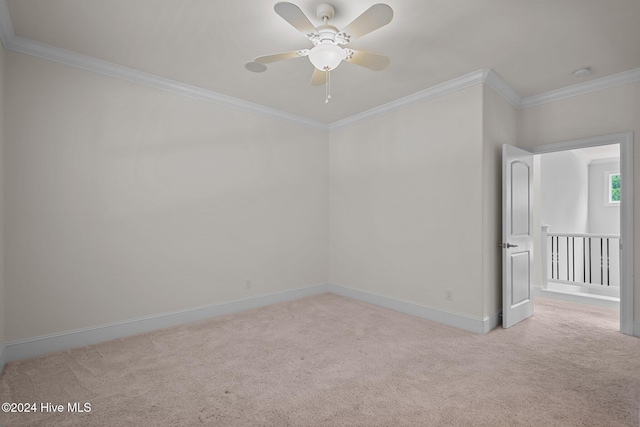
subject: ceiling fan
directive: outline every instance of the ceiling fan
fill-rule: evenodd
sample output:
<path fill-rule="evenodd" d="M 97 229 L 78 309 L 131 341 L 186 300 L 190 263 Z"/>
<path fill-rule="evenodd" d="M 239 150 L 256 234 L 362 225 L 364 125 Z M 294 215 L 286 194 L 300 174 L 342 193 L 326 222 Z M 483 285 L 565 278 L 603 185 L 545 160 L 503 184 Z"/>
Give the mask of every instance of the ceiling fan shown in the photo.
<path fill-rule="evenodd" d="M 274 5 L 275 12 L 300 32 L 313 44 L 313 48 L 263 56 L 255 58 L 255 62 L 259 64 L 267 64 L 279 61 L 307 56 L 315 68 L 311 80 L 312 85 L 326 85 L 326 95 L 325 104 L 330 100 L 330 71 L 334 69 L 344 61 L 365 67 L 372 70 L 379 71 L 387 67 L 390 62 L 389 57 L 343 47 L 355 39 L 363 36 L 388 24 L 393 19 L 393 11 L 390 6 L 380 3 L 372 6 L 340 31 L 328 21 L 334 17 L 335 9 L 332 5 L 326 3 L 320 4 L 317 8 L 316 15 L 323 23 L 316 28 L 298 6 L 287 2 L 280 2 Z"/>

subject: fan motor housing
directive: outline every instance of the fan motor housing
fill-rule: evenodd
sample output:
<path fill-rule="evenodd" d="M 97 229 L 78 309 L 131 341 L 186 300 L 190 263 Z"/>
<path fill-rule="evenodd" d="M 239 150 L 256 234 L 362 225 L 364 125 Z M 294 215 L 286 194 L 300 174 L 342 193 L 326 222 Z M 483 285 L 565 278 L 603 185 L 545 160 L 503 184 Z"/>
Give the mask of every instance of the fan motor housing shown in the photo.
<path fill-rule="evenodd" d="M 335 9 L 333 5 L 326 3 L 322 3 L 317 7 L 316 14 L 318 18 L 324 21 L 325 19 L 329 20 L 333 18 L 335 14 Z"/>
<path fill-rule="evenodd" d="M 333 42 L 335 41 L 335 37 L 338 32 L 337 28 L 331 25 L 325 24 L 326 25 L 321 25 L 316 28 L 321 37 L 320 42 L 330 41 Z"/>

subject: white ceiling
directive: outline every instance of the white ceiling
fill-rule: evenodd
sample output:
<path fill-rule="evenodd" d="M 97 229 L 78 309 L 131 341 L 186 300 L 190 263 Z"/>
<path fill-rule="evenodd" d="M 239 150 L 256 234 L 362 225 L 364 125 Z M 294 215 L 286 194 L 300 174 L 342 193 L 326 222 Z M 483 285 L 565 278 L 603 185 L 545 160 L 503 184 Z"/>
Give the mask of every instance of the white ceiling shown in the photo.
<path fill-rule="evenodd" d="M 273 11 L 276 1 L 234 0 L 6 0 L 16 35 L 52 46 L 68 50 L 321 122 L 331 123 L 423 90 L 482 68 L 491 68 L 523 98 L 640 67 L 640 0 L 386 0 L 396 14 L 390 24 L 351 43 L 350 47 L 391 56 L 391 66 L 378 73 L 346 62 L 332 72 L 332 102 L 324 105 L 324 87 L 311 87 L 309 82 L 313 68 L 305 57 L 272 64 L 265 73 L 251 73 L 243 66 L 258 56 L 310 47 L 310 42 Z M 332 0 L 337 12 L 331 23 L 340 29 L 373 4 L 375 0 Z M 316 25 L 315 10 L 320 0 L 293 0 Z M 590 65 L 594 74 L 578 79 L 572 75 L 573 70 Z"/>

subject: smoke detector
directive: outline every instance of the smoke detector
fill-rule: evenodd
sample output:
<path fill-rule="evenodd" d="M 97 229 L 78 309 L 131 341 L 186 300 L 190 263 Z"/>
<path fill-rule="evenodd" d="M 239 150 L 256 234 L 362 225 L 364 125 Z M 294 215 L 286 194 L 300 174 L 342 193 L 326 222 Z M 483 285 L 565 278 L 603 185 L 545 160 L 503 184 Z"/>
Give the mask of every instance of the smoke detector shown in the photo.
<path fill-rule="evenodd" d="M 592 71 L 590 67 L 583 67 L 585 68 L 581 68 L 573 72 L 573 75 L 576 77 L 583 77 L 588 75 L 592 73 Z"/>

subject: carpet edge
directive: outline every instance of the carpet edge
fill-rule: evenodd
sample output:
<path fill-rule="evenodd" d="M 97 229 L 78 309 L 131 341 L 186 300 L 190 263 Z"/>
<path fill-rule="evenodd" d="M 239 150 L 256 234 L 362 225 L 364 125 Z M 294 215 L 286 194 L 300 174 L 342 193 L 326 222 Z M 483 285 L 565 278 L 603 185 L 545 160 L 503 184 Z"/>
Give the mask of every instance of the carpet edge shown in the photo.
<path fill-rule="evenodd" d="M 500 315 L 501 310 L 483 319 L 468 316 L 457 313 L 454 313 L 410 302 L 364 291 L 340 285 L 328 284 L 328 291 L 340 295 L 387 308 L 433 321 L 460 329 L 479 334 L 485 334 L 496 327 L 501 323 Z"/>
<path fill-rule="evenodd" d="M 209 305 L 173 312 L 138 318 L 107 324 L 67 331 L 36 337 L 13 341 L 6 343 L 0 362 L 11 362 L 102 342 L 175 326 L 182 324 L 279 303 L 321 294 L 328 292 L 328 285 L 322 284 L 308 287 Z"/>
<path fill-rule="evenodd" d="M 199 307 L 185 310 L 90 327 L 8 342 L 0 352 L 0 373 L 6 363 L 66 350 L 161 329 L 200 320 L 321 294 L 327 292 L 398 311 L 478 334 L 486 334 L 500 324 L 500 311 L 483 319 L 471 317 L 380 295 L 343 286 L 328 283 L 271 294 Z M 640 333 L 640 325 L 635 329 Z"/>

